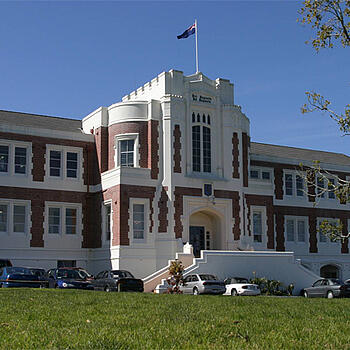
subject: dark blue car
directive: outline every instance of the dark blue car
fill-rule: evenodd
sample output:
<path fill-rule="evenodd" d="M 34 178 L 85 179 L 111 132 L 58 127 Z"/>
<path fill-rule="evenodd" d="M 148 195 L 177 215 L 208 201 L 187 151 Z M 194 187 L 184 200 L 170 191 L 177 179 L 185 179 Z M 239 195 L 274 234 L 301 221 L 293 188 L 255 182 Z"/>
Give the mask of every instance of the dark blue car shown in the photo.
<path fill-rule="evenodd" d="M 72 268 L 58 268 L 56 269 L 52 269 L 48 271 L 49 288 L 75 289 L 83 289 L 92 290 L 94 289 L 90 279 L 89 278 L 86 273 L 84 273 L 78 269 Z"/>
<path fill-rule="evenodd" d="M 23 287 L 38 288 L 43 286 L 43 282 L 38 279 L 38 278 L 30 269 L 22 267 L 2 267 L 0 270 L 0 287 L 4 288 L 15 287 Z"/>

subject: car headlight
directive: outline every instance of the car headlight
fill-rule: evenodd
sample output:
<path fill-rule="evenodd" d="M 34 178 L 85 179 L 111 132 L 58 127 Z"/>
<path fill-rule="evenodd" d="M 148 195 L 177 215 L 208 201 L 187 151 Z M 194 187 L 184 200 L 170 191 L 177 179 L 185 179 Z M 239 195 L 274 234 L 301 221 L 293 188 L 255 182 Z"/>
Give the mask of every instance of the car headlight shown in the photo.
<path fill-rule="evenodd" d="M 62 283 L 62 287 L 64 287 L 64 288 L 68 287 L 68 284 L 64 282 Z"/>

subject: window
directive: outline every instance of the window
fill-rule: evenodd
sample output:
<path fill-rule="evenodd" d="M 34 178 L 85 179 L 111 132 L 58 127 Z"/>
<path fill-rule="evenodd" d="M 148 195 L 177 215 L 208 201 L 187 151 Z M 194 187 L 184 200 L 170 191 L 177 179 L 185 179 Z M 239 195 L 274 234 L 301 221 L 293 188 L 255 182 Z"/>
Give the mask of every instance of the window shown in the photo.
<path fill-rule="evenodd" d="M 61 176 L 61 157 L 62 155 L 60 151 L 55 151 L 51 150 L 50 153 L 50 176 L 59 177 Z"/>
<path fill-rule="evenodd" d="M 210 124 L 210 116 L 203 114 L 202 119 L 198 113 L 196 119 L 194 112 L 192 115 L 192 123 L 198 124 L 200 125 L 192 125 L 192 170 L 195 172 L 202 172 L 211 173 L 211 130 L 209 126 Z"/>
<path fill-rule="evenodd" d="M 6 173 L 8 172 L 9 150 L 9 146 L 0 145 L 0 172 Z"/>
<path fill-rule="evenodd" d="M 144 204 L 133 204 L 133 238 L 136 239 L 144 239 L 145 218 L 144 211 Z"/>
<path fill-rule="evenodd" d="M 337 243 L 339 241 L 332 239 L 331 239 L 318 228 L 318 234 L 319 242 L 322 243 L 327 243 L 329 242 L 333 243 Z M 340 222 L 340 220 L 339 219 L 331 218 L 318 218 L 317 222 L 319 227 L 320 224 L 325 220 L 327 220 L 329 224 L 335 227 L 339 226 Z"/>
<path fill-rule="evenodd" d="M 78 154 L 75 152 L 67 152 L 66 172 L 66 176 L 70 178 L 77 178 L 78 162 Z"/>
<path fill-rule="evenodd" d="M 8 218 L 7 220 L 8 214 L 8 205 L 4 204 L 0 204 L 0 232 L 8 232 Z"/>
<path fill-rule="evenodd" d="M 304 183 L 303 179 L 300 175 L 296 175 L 296 192 L 297 196 L 303 196 L 304 194 Z"/>
<path fill-rule="evenodd" d="M 328 179 L 328 198 L 331 199 L 335 199 L 335 194 L 334 190 L 335 184 L 335 179 Z"/>
<path fill-rule="evenodd" d="M 18 174 L 24 174 L 26 173 L 27 153 L 27 149 L 23 147 L 15 147 L 15 173 Z"/>
<path fill-rule="evenodd" d="M 111 204 L 106 204 L 104 205 L 105 215 L 105 236 L 107 241 L 110 241 L 111 237 Z"/>
<path fill-rule="evenodd" d="M 304 219 L 294 218 L 288 217 L 286 220 L 286 241 L 289 242 L 305 242 L 306 236 L 306 220 Z"/>
<path fill-rule="evenodd" d="M 259 179 L 259 171 L 257 170 L 251 170 L 250 173 L 250 177 L 253 179 Z"/>
<path fill-rule="evenodd" d="M 260 212 L 253 212 L 253 232 L 254 242 L 262 242 L 262 213 Z"/>
<path fill-rule="evenodd" d="M 285 185 L 286 195 L 288 195 L 292 196 L 293 194 L 293 176 L 290 174 L 285 174 Z"/>
<path fill-rule="evenodd" d="M 317 194 L 320 198 L 324 198 L 325 197 L 325 193 L 324 188 L 325 190 L 324 183 L 324 179 L 322 177 L 318 177 L 317 180 Z"/>
<path fill-rule="evenodd" d="M 25 233 L 26 221 L 26 207 L 23 205 L 14 205 L 13 208 L 13 231 L 19 233 Z"/>
<path fill-rule="evenodd" d="M 262 179 L 265 180 L 270 180 L 270 172 L 264 171 L 262 171 Z"/>
<path fill-rule="evenodd" d="M 49 208 L 49 228 L 48 233 L 51 234 L 59 234 L 61 231 L 61 209 L 59 208 Z"/>
<path fill-rule="evenodd" d="M 54 145 L 47 145 L 47 159 L 49 159 L 48 163 L 47 174 L 52 178 L 63 180 L 63 179 L 76 180 L 82 175 L 82 166 L 83 152 L 81 148 L 75 147 L 62 146 Z"/>
<path fill-rule="evenodd" d="M 72 235 L 76 236 L 77 234 L 81 233 L 81 205 L 72 203 L 47 202 L 46 217 L 46 223 L 47 227 L 46 231 L 50 236 L 66 234 L 64 235 Z"/>
<path fill-rule="evenodd" d="M 29 210 L 29 205 L 30 201 L 19 201 L 7 200 L 6 202 L 4 201 L 0 202 L 0 232 L 3 233 L 13 234 L 13 233 L 17 234 L 19 233 L 24 234 L 28 232 L 28 224 L 29 220 L 28 216 Z"/>
<path fill-rule="evenodd" d="M 64 267 L 71 268 L 75 268 L 76 266 L 76 260 L 58 260 L 57 263 L 57 268 L 66 268 Z"/>
<path fill-rule="evenodd" d="M 134 167 L 134 140 L 121 140 L 120 143 L 120 165 L 126 167 Z"/>
<path fill-rule="evenodd" d="M 252 167 L 250 170 L 250 178 L 256 180 L 262 180 L 266 182 L 270 182 L 271 178 L 271 171 L 267 170 L 263 170 L 258 168 Z"/>
<path fill-rule="evenodd" d="M 73 208 L 66 208 L 66 217 L 65 226 L 66 230 L 65 233 L 68 234 L 76 234 L 77 232 L 77 209 Z"/>

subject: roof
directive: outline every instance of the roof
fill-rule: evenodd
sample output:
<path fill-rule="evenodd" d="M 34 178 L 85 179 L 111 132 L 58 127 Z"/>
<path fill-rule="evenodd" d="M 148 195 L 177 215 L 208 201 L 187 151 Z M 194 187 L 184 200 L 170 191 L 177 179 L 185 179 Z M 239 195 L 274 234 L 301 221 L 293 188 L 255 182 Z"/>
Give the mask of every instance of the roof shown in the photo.
<path fill-rule="evenodd" d="M 81 120 L 64 118 L 31 114 L 27 113 L 8 111 L 0 110 L 0 124 L 14 125 L 18 126 L 22 126 L 30 128 L 37 128 L 54 130 L 74 132 L 82 134 L 81 127 Z"/>
<path fill-rule="evenodd" d="M 313 161 L 317 160 L 323 163 L 345 165 L 350 166 L 350 157 L 343 154 L 323 151 L 291 147 L 285 146 L 266 144 L 261 143 L 251 142 L 251 153 L 257 155 L 261 155 L 266 156 L 283 158 L 308 161 Z"/>

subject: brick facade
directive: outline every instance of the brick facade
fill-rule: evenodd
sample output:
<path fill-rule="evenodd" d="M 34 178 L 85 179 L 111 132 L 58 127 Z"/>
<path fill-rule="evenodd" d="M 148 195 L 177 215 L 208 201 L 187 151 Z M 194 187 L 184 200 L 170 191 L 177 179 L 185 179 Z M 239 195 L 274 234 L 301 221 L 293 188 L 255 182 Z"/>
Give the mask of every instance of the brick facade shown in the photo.
<path fill-rule="evenodd" d="M 250 140 L 248 135 L 246 134 L 248 133 L 242 133 L 242 154 L 243 170 L 242 168 L 243 174 L 243 185 L 244 187 L 248 187 L 248 176 L 249 178 L 248 169 L 248 164 L 249 146 Z"/>
<path fill-rule="evenodd" d="M 167 217 L 168 213 L 168 204 L 169 200 L 167 192 L 168 191 L 168 187 L 162 187 L 161 195 L 159 199 L 158 206 L 159 211 L 158 218 L 158 232 L 166 233 L 168 228 L 168 221 Z"/>
<path fill-rule="evenodd" d="M 235 178 L 239 178 L 239 140 L 237 132 L 235 132 L 233 133 L 232 142 L 232 152 L 233 160 L 232 164 L 233 170 L 232 177 Z"/>
<path fill-rule="evenodd" d="M 173 169 L 174 173 L 181 173 L 181 136 L 180 125 L 175 125 L 173 133 L 174 140 L 173 145 L 174 152 L 173 159 L 174 164 Z"/>

